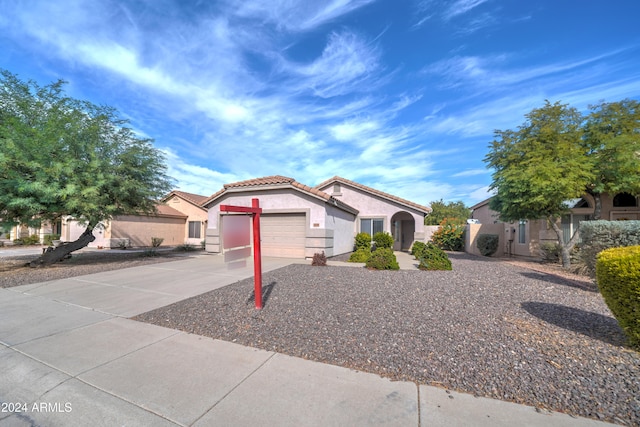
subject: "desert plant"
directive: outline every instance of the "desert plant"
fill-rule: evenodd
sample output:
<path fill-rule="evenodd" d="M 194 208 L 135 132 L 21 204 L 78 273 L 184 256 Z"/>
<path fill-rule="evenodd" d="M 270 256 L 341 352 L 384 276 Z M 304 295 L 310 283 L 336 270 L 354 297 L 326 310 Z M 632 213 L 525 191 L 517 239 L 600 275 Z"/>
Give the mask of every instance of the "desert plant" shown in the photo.
<path fill-rule="evenodd" d="M 123 239 L 120 239 L 117 243 L 118 248 L 123 250 L 126 249 L 127 249 L 127 240 Z"/>
<path fill-rule="evenodd" d="M 16 239 L 13 241 L 14 245 L 36 245 L 40 244 L 40 240 L 39 235 L 35 234 L 27 237 L 23 237 Z"/>
<path fill-rule="evenodd" d="M 416 260 L 417 259 L 420 259 L 423 252 L 426 249 L 427 245 L 426 243 L 418 241 L 417 241 L 413 243 L 410 254 L 414 256 Z"/>
<path fill-rule="evenodd" d="M 421 254 L 420 260 L 419 269 L 424 270 L 452 270 L 452 264 L 445 252 L 433 243 L 428 242 Z"/>
<path fill-rule="evenodd" d="M 200 243 L 201 250 L 205 250 L 206 248 L 206 240 L 202 240 Z"/>
<path fill-rule="evenodd" d="M 371 248 L 371 235 L 365 232 L 361 232 L 356 235 L 355 240 L 355 247 L 356 251 L 359 249 L 366 249 L 370 250 Z"/>
<path fill-rule="evenodd" d="M 368 268 L 380 270 L 399 270 L 399 265 L 397 261 L 396 257 L 392 249 L 388 248 L 380 248 L 372 252 L 369 258 L 366 262 L 366 267 Z"/>
<path fill-rule="evenodd" d="M 355 251 L 351 254 L 349 259 L 348 262 L 353 262 L 366 263 L 370 257 L 372 253 L 370 249 L 368 248 L 360 248 Z"/>
<path fill-rule="evenodd" d="M 393 238 L 390 233 L 382 232 L 378 232 L 373 235 L 373 240 L 375 244 L 376 249 L 381 248 L 392 248 L 393 244 Z"/>
<path fill-rule="evenodd" d="M 187 252 L 196 251 L 197 249 L 195 245 L 187 244 L 181 244 L 183 245 L 179 245 L 174 249 L 177 251 Z"/>
<path fill-rule="evenodd" d="M 58 240 L 60 239 L 60 235 L 58 234 L 48 234 L 44 236 L 44 244 L 48 246 L 53 246 L 53 242 L 54 240 Z"/>
<path fill-rule="evenodd" d="M 327 259 L 323 250 L 321 253 L 314 253 L 312 260 L 312 266 L 326 266 L 327 264 Z"/>
<path fill-rule="evenodd" d="M 440 224 L 439 228 L 433 234 L 431 238 L 432 242 L 434 243 L 442 249 L 454 251 L 462 251 L 464 248 L 464 236 L 466 225 L 456 224 L 445 218 Z"/>
<path fill-rule="evenodd" d="M 476 242 L 476 245 L 480 253 L 484 256 L 492 256 L 497 251 L 499 244 L 499 236 L 494 234 L 480 234 Z"/>
<path fill-rule="evenodd" d="M 598 287 L 606 303 L 627 336 L 631 346 L 640 349 L 640 246 L 630 246 L 604 250 L 597 255 L 596 276 Z"/>
<path fill-rule="evenodd" d="M 159 254 L 156 249 L 152 247 L 153 248 L 147 248 L 142 252 L 142 256 L 145 257 L 152 257 L 159 256 Z"/>
<path fill-rule="evenodd" d="M 561 248 L 558 243 L 554 242 L 542 242 L 539 247 L 539 251 L 543 262 L 550 263 L 560 263 L 561 257 Z"/>
<path fill-rule="evenodd" d="M 153 248 L 157 248 L 158 247 L 163 243 L 164 239 L 165 238 L 156 237 L 152 237 L 151 240 L 151 244 Z"/>

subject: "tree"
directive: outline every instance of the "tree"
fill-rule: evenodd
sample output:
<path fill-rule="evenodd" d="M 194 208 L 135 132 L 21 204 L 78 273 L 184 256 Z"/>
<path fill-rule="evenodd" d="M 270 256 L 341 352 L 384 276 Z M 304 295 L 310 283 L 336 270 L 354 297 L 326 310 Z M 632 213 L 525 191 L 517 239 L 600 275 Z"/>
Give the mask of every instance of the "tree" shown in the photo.
<path fill-rule="evenodd" d="M 593 183 L 587 186 L 587 192 L 594 197 L 595 203 L 593 219 L 600 219 L 601 213 L 601 194 L 606 193 L 613 194 L 625 192 L 635 195 L 640 194 L 640 102 L 633 100 L 626 100 L 610 103 L 602 103 L 590 107 L 591 111 L 586 120 L 583 139 L 586 149 L 594 164 L 593 170 L 595 177 Z"/>
<path fill-rule="evenodd" d="M 67 97 L 63 91 L 64 81 L 58 81 L 42 87 L 32 81 L 24 82 L 8 71 L 0 70 L 0 217 L 6 225 L 27 224 L 37 226 L 44 221 L 54 221 L 66 215 L 71 216 L 87 226 L 79 239 L 49 251 L 31 264 L 32 266 L 46 264 L 61 260 L 70 253 L 86 246 L 95 239 L 92 233 L 94 227 L 100 222 L 124 214 L 154 213 L 157 200 L 170 189 L 171 182 L 167 175 L 162 153 L 153 147 L 152 140 L 137 137 L 126 120 L 119 118 L 115 109 Z"/>
<path fill-rule="evenodd" d="M 556 102 L 552 104 L 546 101 L 544 106 L 533 110 L 525 116 L 527 120 L 515 131 L 509 130 L 503 131 L 497 130 L 489 152 L 484 160 L 493 171 L 491 189 L 497 193 L 490 203 L 490 208 L 500 213 L 500 219 L 506 221 L 526 219 L 546 219 L 557 235 L 558 242 L 562 249 L 562 262 L 565 267 L 570 266 L 570 252 L 577 240 L 578 233 L 574 234 L 568 243 L 564 244 L 562 231 L 558 225 L 558 220 L 569 211 L 567 200 L 581 197 L 590 183 L 594 182 L 593 161 L 584 146 L 582 139 L 582 116 L 577 110 Z"/>
<path fill-rule="evenodd" d="M 448 219 L 451 222 L 458 224 L 464 224 L 469 216 L 470 214 L 470 209 L 466 207 L 462 201 L 452 202 L 445 203 L 441 198 L 440 200 L 431 202 L 430 205 L 432 212 L 425 217 L 424 224 L 427 225 L 439 225 L 444 219 Z"/>

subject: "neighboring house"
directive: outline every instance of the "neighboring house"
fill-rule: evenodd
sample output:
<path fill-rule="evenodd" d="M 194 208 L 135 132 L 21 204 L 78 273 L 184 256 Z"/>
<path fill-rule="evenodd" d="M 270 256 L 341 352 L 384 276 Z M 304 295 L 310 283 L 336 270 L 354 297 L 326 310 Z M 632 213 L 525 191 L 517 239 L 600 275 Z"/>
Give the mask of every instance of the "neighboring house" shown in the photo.
<path fill-rule="evenodd" d="M 34 235 L 38 235 L 41 244 L 42 242 L 43 244 L 45 235 L 60 235 L 62 227 L 62 220 L 58 220 L 54 222 L 44 221 L 40 227 L 30 227 L 26 225 L 19 225 L 13 226 L 10 230 L 3 232 L 9 234 L 8 239 L 12 241 L 16 239 L 27 237 Z M 0 236 L 4 238 L 6 236 Z"/>
<path fill-rule="evenodd" d="M 115 217 L 110 221 L 105 221 L 96 226 L 93 232 L 96 239 L 87 246 L 95 248 L 117 248 L 123 245 L 130 247 L 146 247 L 151 246 L 151 240 L 155 237 L 163 239 L 161 246 L 174 246 L 188 244 L 199 246 L 204 239 L 204 234 L 206 229 L 207 211 L 200 204 L 209 198 L 200 195 L 174 190 L 162 199 L 157 206 L 157 214 L 151 215 L 124 215 Z M 62 226 L 61 241 L 75 241 L 86 228 L 72 218 L 67 218 Z"/>
<path fill-rule="evenodd" d="M 513 255 L 531 257 L 539 257 L 540 244 L 545 242 L 556 243 L 557 236 L 546 220 L 523 220 L 504 223 L 499 220 L 499 214 L 489 208 L 490 198 L 471 207 L 471 218 L 479 220 L 480 224 L 469 224 L 466 239 L 467 252 L 478 253 L 475 243 L 479 234 L 500 234 L 500 244 L 498 252 L 494 256 Z M 613 196 L 606 194 L 601 195 L 602 208 L 601 213 L 601 220 L 633 220 L 640 219 L 640 208 L 639 197 L 634 196 L 627 193 L 620 193 Z M 560 223 L 565 243 L 567 243 L 578 228 L 581 221 L 589 220 L 594 212 L 595 201 L 591 195 L 586 194 L 581 198 L 570 201 L 571 213 L 562 217 Z"/>
<path fill-rule="evenodd" d="M 332 178 L 315 187 L 309 187 L 285 176 L 271 176 L 227 184 L 202 205 L 208 209 L 208 224 L 205 249 L 209 252 L 221 252 L 223 247 L 223 217 L 228 214 L 220 211 L 220 205 L 251 206 L 251 199 L 258 198 L 262 209 L 261 220 L 261 237 L 262 255 L 267 256 L 305 258 L 323 250 L 328 257 L 352 251 L 355 235 L 362 231 L 372 234 L 379 231 L 390 232 L 394 237 L 396 249 L 409 249 L 414 240 L 424 240 L 424 216 L 430 212 L 429 208 L 372 188 L 338 177 Z"/>
<path fill-rule="evenodd" d="M 184 235 L 184 243 L 192 245 L 200 246 L 205 237 L 207 225 L 208 211 L 202 206 L 210 197 L 174 190 L 161 200 L 166 205 L 173 208 L 187 216 L 187 224 Z"/>

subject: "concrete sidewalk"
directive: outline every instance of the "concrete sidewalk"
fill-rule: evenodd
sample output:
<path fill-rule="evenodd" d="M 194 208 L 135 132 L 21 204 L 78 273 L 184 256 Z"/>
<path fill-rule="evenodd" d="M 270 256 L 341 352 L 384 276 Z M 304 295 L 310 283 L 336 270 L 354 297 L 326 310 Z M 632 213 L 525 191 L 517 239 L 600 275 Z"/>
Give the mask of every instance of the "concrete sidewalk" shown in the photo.
<path fill-rule="evenodd" d="M 252 264 L 228 270 L 220 256 L 203 255 L 194 258 L 0 290 L 0 400 L 2 404 L 0 426 L 84 426 L 88 425 L 167 426 L 251 425 L 272 426 L 371 426 L 598 426 L 606 423 L 556 413 L 540 412 L 530 407 L 472 396 L 407 382 L 393 382 L 378 376 L 203 337 L 153 325 L 132 321 L 127 318 L 252 276 Z M 300 260 L 264 258 L 263 271 L 275 269 Z"/>

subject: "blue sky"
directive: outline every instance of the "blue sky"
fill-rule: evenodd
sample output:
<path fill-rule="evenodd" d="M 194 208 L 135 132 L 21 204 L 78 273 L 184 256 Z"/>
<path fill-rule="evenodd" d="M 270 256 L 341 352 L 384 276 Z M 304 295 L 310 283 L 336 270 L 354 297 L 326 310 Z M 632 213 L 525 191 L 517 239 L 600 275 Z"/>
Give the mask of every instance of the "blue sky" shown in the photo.
<path fill-rule="evenodd" d="M 166 153 L 169 172 L 179 189 L 209 196 L 229 182 L 276 174 L 289 176 L 312 187 L 335 174 L 422 204 L 441 199 L 472 204 L 486 198 L 491 176 L 483 161 L 495 129 L 513 129 L 523 123 L 525 113 L 543 105 L 545 99 L 567 103 L 585 111 L 590 104 L 640 98 L 640 2 L 633 0 L 537 0 L 384 0 L 236 0 L 214 1 L 162 0 L 119 1 L 101 0 L 0 0 L 0 67 L 44 85 L 61 78 L 69 82 L 67 92 L 74 97 L 116 107 L 140 135 L 155 139 L 155 146 Z"/>

